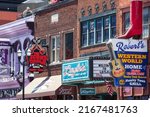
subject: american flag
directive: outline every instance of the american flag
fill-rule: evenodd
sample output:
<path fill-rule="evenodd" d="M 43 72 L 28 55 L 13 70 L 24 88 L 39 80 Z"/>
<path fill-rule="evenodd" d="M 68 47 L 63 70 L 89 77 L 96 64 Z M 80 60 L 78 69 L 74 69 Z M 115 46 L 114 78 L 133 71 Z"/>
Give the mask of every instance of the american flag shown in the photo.
<path fill-rule="evenodd" d="M 108 94 L 112 96 L 114 92 L 114 91 L 111 84 L 107 81 L 105 81 L 107 88 L 107 92 L 110 93 Z"/>

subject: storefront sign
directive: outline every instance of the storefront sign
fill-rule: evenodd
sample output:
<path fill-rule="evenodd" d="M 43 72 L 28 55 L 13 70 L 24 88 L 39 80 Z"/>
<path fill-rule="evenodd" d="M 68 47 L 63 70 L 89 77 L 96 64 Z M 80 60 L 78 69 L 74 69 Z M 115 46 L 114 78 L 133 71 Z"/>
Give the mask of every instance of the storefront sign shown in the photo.
<path fill-rule="evenodd" d="M 11 98 L 15 97 L 17 93 L 22 89 L 19 88 L 15 88 L 11 89 L 1 89 L 0 92 L 0 99 L 7 98 Z"/>
<path fill-rule="evenodd" d="M 137 78 L 124 78 L 120 79 L 122 78 L 116 79 L 118 78 L 114 79 L 115 85 L 118 86 L 124 86 L 131 87 L 129 86 L 136 87 L 146 87 L 147 82 L 145 78 L 139 78 L 141 79 Z"/>
<path fill-rule="evenodd" d="M 42 66 L 46 65 L 47 59 L 48 59 L 46 55 L 39 54 L 41 53 L 39 52 L 34 52 L 30 57 L 29 63 L 31 64 L 35 64 L 44 65 Z"/>
<path fill-rule="evenodd" d="M 63 82 L 67 82 L 82 81 L 89 80 L 89 60 L 78 60 L 80 61 L 75 61 L 71 62 L 63 63 L 62 68 L 62 80 Z"/>
<path fill-rule="evenodd" d="M 63 86 L 63 85 L 57 89 L 56 94 L 59 95 L 73 95 L 77 93 L 76 91 L 76 87 L 74 86 Z"/>
<path fill-rule="evenodd" d="M 41 45 L 41 40 L 39 39 L 36 40 L 35 38 L 32 42 L 32 47 L 30 48 L 31 50 L 31 54 L 30 58 L 28 57 L 26 57 L 27 63 L 30 64 L 29 71 L 29 72 L 34 73 L 39 73 L 43 72 L 48 60 L 48 56 L 47 56 L 45 48 L 44 49 Z"/>
<path fill-rule="evenodd" d="M 110 76 L 111 72 L 109 64 L 110 60 L 93 60 L 93 78 L 98 78 L 102 79 L 103 78 L 110 78 L 111 76 L 111 74 Z"/>
<path fill-rule="evenodd" d="M 115 79 L 115 85 L 118 86 L 119 86 L 144 87 L 146 86 L 146 67 L 148 63 L 148 55 L 147 44 L 147 40 L 133 40 L 116 39 L 112 39 L 109 44 L 107 44 L 110 49 L 110 46 L 112 43 L 112 47 L 111 49 L 114 51 L 110 54 L 113 56 L 112 63 L 112 74 Z"/>
<path fill-rule="evenodd" d="M 80 95 L 96 95 L 96 91 L 95 88 L 80 88 Z"/>

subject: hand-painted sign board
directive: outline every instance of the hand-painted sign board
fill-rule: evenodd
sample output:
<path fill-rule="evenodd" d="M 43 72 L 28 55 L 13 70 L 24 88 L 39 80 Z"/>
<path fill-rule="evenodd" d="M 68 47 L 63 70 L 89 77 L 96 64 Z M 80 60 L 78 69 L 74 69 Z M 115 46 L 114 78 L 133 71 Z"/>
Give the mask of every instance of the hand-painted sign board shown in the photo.
<path fill-rule="evenodd" d="M 112 71 L 112 75 L 115 79 L 115 85 L 118 86 L 119 86 L 144 87 L 146 86 L 146 67 L 148 63 L 148 55 L 147 44 L 147 40 L 134 40 L 116 39 L 112 39 L 107 45 L 109 49 L 111 55 L 112 60 L 111 67 Z"/>
<path fill-rule="evenodd" d="M 80 60 L 76 61 L 72 61 L 68 62 L 62 64 L 62 80 L 64 83 L 67 82 L 82 81 L 89 80 L 89 60 Z"/>

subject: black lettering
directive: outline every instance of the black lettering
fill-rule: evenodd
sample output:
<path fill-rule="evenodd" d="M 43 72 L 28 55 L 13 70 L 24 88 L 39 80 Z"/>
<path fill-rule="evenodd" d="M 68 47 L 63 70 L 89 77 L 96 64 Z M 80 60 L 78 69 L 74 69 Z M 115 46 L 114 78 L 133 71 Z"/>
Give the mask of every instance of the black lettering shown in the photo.
<path fill-rule="evenodd" d="M 12 108 L 12 113 L 16 113 L 16 108 Z"/>
<path fill-rule="evenodd" d="M 69 107 L 68 109 L 65 105 L 64 112 L 65 113 L 69 113 Z"/>

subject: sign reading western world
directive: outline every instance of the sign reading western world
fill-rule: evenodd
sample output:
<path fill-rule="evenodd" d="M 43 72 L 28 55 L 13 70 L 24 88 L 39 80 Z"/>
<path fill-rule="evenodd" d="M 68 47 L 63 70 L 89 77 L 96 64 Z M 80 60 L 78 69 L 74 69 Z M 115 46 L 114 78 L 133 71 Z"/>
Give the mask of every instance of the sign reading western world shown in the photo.
<path fill-rule="evenodd" d="M 63 82 L 67 82 L 82 81 L 89 80 L 89 60 L 81 60 L 77 61 L 73 61 L 67 62 L 62 64 L 62 80 Z"/>
<path fill-rule="evenodd" d="M 114 78 L 114 82 L 116 86 L 139 87 L 145 87 L 146 85 L 146 67 L 148 63 L 148 57 L 147 44 L 147 40 L 135 40 L 115 39 L 111 39 L 107 44 L 108 47 L 111 55 L 112 61 L 111 63 L 112 75 L 115 79 Z"/>

